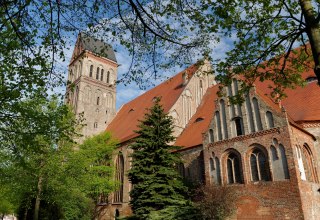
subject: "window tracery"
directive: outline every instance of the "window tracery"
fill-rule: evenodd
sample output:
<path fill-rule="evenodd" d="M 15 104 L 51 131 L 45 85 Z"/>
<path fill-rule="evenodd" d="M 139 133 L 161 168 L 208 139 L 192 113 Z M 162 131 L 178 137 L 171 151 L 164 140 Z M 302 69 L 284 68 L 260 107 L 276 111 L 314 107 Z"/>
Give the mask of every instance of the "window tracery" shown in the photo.
<path fill-rule="evenodd" d="M 257 148 L 255 148 L 250 155 L 250 159 L 251 175 L 252 181 L 269 181 L 270 179 L 270 170 L 268 162 L 267 156 L 261 149 Z"/>

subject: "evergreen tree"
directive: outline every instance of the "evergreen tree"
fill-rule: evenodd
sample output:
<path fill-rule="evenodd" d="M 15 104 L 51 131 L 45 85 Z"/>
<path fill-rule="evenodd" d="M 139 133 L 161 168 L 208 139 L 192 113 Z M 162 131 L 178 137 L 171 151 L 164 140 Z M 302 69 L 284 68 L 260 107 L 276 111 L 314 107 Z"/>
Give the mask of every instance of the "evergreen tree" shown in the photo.
<path fill-rule="evenodd" d="M 181 207 L 190 204 L 186 198 L 187 189 L 184 185 L 181 178 L 174 165 L 179 162 L 179 154 L 171 153 L 178 148 L 168 144 L 175 139 L 172 135 L 173 129 L 173 123 L 171 117 L 166 114 L 160 104 L 160 98 L 157 98 L 153 107 L 145 115 L 144 120 L 140 121 L 139 130 L 135 132 L 140 135 L 132 146 L 133 151 L 132 156 L 132 167 L 129 173 L 129 179 L 133 185 L 133 189 L 130 193 L 131 199 L 130 203 L 134 214 L 138 219 L 150 219 L 149 212 L 160 211 L 172 207 Z"/>

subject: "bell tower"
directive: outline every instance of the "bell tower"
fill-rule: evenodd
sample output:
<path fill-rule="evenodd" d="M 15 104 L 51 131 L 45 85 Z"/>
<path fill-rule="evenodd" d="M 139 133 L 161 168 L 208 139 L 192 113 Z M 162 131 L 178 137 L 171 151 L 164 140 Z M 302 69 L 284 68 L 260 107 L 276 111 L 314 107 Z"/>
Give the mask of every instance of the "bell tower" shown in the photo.
<path fill-rule="evenodd" d="M 83 128 L 82 133 L 85 138 L 104 131 L 115 115 L 116 113 L 116 90 L 117 70 L 118 66 L 114 51 L 111 46 L 101 41 L 87 35 L 80 33 L 78 37 L 68 69 L 68 83 L 66 91 L 65 102 L 72 106 L 76 115 L 83 114 L 86 126 Z"/>

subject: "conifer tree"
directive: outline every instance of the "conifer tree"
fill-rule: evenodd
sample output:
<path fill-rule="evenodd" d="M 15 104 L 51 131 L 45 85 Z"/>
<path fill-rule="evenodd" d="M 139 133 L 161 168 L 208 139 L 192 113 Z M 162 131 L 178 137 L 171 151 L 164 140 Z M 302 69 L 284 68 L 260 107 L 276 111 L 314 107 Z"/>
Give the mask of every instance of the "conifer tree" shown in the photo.
<path fill-rule="evenodd" d="M 157 98 L 154 105 L 144 117 L 139 126 L 140 130 L 135 132 L 140 135 L 132 146 L 133 151 L 132 156 L 132 167 L 129 173 L 129 179 L 133 185 L 133 189 L 130 193 L 131 199 L 130 203 L 135 217 L 139 219 L 150 219 L 148 216 L 151 212 L 164 210 L 169 208 L 186 206 L 189 202 L 186 198 L 187 190 L 182 181 L 181 177 L 176 170 L 175 165 L 179 160 L 179 155 L 171 152 L 179 148 L 168 144 L 175 139 L 172 135 L 173 129 L 173 123 L 171 117 L 164 113 L 164 109 L 160 104 L 160 98 Z"/>

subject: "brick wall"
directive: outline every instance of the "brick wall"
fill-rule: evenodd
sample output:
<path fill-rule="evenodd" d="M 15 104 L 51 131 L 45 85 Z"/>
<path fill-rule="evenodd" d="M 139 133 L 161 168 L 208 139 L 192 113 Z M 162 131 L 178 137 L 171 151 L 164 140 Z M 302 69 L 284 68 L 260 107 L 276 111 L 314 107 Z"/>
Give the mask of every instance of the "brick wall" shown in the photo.
<path fill-rule="evenodd" d="M 231 139 L 207 144 L 204 150 L 204 158 L 205 182 L 211 185 L 209 162 L 210 158 L 213 155 L 219 159 L 221 166 L 221 174 L 222 184 L 236 189 L 237 193 L 237 210 L 232 219 L 303 219 L 302 204 L 298 183 L 297 171 L 297 167 L 291 142 L 290 134 L 287 126 L 275 128 L 258 132 L 243 136 L 239 136 Z M 252 181 L 250 163 L 250 153 L 254 147 L 264 148 L 268 157 L 269 169 L 271 181 Z M 276 139 L 277 143 L 284 146 L 290 179 L 276 180 L 274 172 L 277 167 L 272 167 L 271 154 L 271 145 L 274 145 Z M 227 184 L 227 178 L 226 161 L 225 156 L 229 149 L 233 149 L 240 153 L 241 159 L 241 167 L 243 184 Z"/>
<path fill-rule="evenodd" d="M 310 149 L 312 153 L 313 160 L 312 162 L 314 166 L 316 175 L 313 183 L 307 180 L 303 180 L 300 178 L 300 174 L 298 171 L 298 185 L 300 193 L 302 204 L 303 212 L 305 219 L 310 220 L 315 220 L 319 219 L 320 213 L 320 187 L 318 175 L 319 167 L 319 154 L 318 143 L 311 136 L 300 130 L 294 127 L 290 127 L 292 146 L 302 146 L 306 143 Z M 298 156 L 295 150 L 295 160 L 297 160 Z M 299 170 L 298 166 L 297 164 L 296 169 Z"/>

